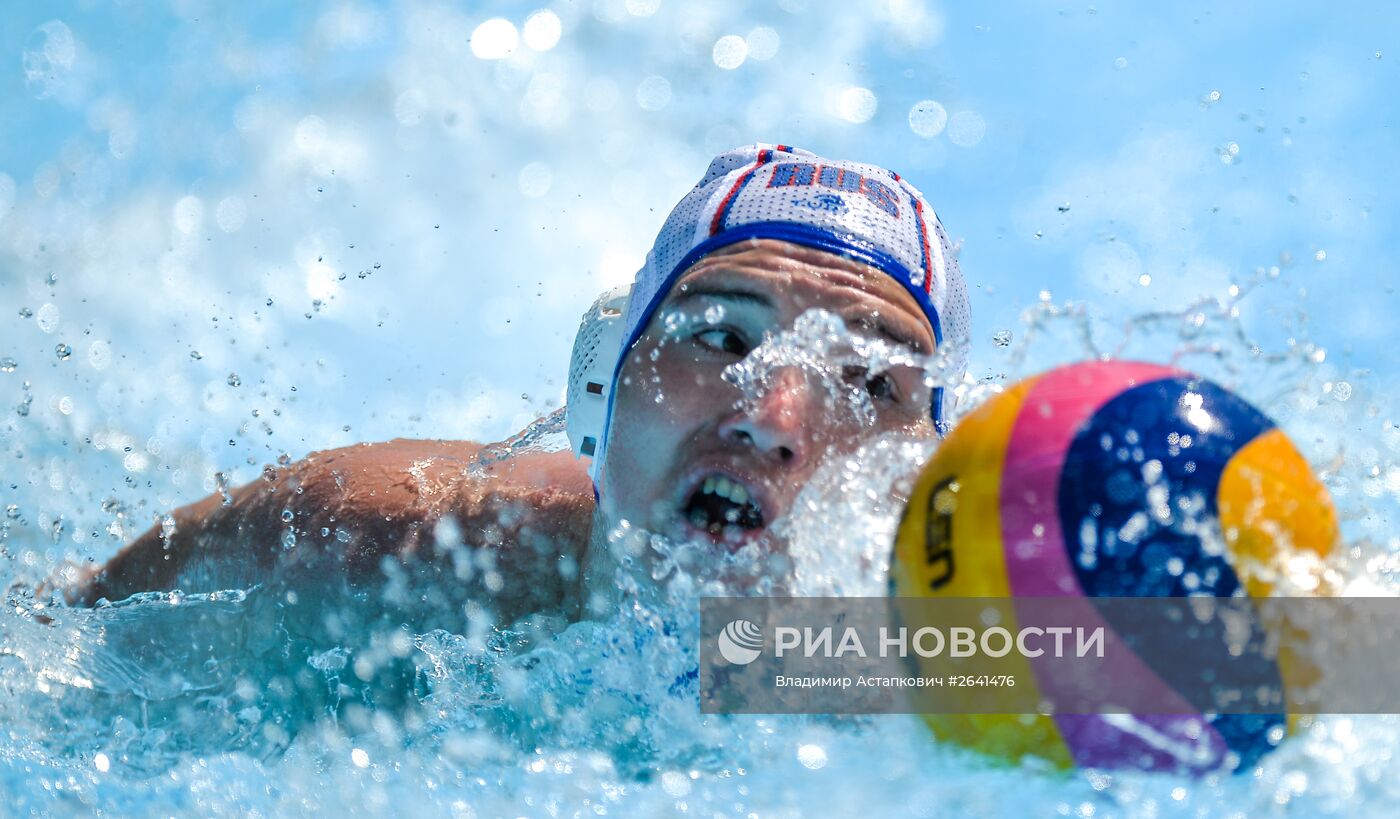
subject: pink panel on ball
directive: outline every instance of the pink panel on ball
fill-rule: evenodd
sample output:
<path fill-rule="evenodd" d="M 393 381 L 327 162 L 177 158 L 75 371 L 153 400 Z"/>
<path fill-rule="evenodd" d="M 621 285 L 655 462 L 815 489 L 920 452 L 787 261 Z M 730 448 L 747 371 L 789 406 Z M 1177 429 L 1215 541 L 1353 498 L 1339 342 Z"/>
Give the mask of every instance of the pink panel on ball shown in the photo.
<path fill-rule="evenodd" d="M 1058 484 L 1065 454 L 1079 429 L 1099 408 L 1127 388 L 1179 373 L 1171 368 L 1132 362 L 1096 362 L 1059 368 L 1042 376 L 1027 396 L 1013 428 L 1005 458 L 1000 502 L 1004 552 L 1011 588 L 1015 596 L 1061 596 L 1082 594 L 1063 545 L 1058 506 Z"/>
<path fill-rule="evenodd" d="M 1004 468 L 1000 502 L 1005 559 L 1010 586 L 1016 597 L 1072 597 L 1081 595 L 1062 532 L 1058 506 L 1059 481 L 1066 452 L 1078 431 L 1102 406 L 1126 389 L 1180 373 L 1168 367 L 1130 362 L 1097 362 L 1060 368 L 1041 377 L 1027 397 L 1011 433 Z M 1130 718 L 1122 722 L 1137 729 L 1123 730 L 1113 718 L 1057 714 L 1056 722 L 1076 763 L 1091 766 L 1107 766 L 1116 758 L 1130 757 L 1152 769 L 1180 769 L 1203 764 L 1218 765 L 1228 747 L 1223 737 L 1210 726 L 1200 726 L 1200 735 L 1190 744 L 1195 765 L 1151 741 L 1168 740 L 1163 745 L 1185 745 L 1186 725 L 1195 719 L 1178 716 Z M 1165 714 L 1190 714 L 1194 709 L 1135 655 L 1116 651 L 1098 662 L 1097 676 L 1138 692 L 1153 691 Z M 1046 670 L 1047 661 L 1032 659 L 1040 689 L 1051 695 L 1056 681 Z M 1080 616 L 1082 626 L 1112 628 L 1087 604 Z"/>

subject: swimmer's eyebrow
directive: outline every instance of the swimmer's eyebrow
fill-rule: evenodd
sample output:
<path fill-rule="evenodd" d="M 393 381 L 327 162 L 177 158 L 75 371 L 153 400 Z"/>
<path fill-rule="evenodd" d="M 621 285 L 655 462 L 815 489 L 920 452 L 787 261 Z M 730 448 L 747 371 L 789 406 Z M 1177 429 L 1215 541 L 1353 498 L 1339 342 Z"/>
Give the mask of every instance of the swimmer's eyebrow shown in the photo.
<path fill-rule="evenodd" d="M 681 292 L 672 303 L 681 304 L 695 298 L 705 297 L 740 305 L 775 309 L 773 299 L 761 292 L 736 288 L 732 285 L 709 285 L 702 283 L 684 283 L 677 288 Z M 925 344 L 916 338 L 905 333 L 889 323 L 863 314 L 842 317 L 848 327 L 877 333 L 893 343 L 903 346 L 917 353 L 924 354 L 928 352 Z"/>
<path fill-rule="evenodd" d="M 770 309 L 774 308 L 773 300 L 763 293 L 735 288 L 729 285 L 723 286 L 700 284 L 683 284 L 678 288 L 682 293 L 674 300 L 677 304 L 701 297 L 705 297 L 728 302 L 738 305 L 764 307 Z"/>
<path fill-rule="evenodd" d="M 925 344 L 919 340 L 902 332 L 897 328 L 885 322 L 864 316 L 853 316 L 844 319 L 848 327 L 877 333 L 896 344 L 903 346 L 916 353 L 926 354 Z"/>

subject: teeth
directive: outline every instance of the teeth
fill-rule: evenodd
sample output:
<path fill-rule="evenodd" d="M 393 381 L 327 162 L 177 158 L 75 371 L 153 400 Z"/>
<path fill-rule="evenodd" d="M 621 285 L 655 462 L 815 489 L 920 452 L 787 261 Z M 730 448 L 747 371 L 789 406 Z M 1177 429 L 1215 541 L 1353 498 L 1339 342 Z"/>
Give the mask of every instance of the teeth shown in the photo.
<path fill-rule="evenodd" d="M 745 487 L 737 482 L 721 476 L 713 476 L 705 479 L 701 491 L 705 494 L 711 494 L 728 500 L 736 504 L 741 505 L 748 503 L 750 499 L 749 493 Z"/>

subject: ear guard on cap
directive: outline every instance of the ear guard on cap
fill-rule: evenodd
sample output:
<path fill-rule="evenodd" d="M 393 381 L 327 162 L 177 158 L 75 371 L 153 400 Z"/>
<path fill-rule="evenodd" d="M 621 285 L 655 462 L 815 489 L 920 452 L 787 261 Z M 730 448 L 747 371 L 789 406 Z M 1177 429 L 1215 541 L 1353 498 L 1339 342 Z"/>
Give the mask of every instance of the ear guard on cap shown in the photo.
<path fill-rule="evenodd" d="M 600 296 L 584 315 L 573 345 L 566 397 L 566 432 L 574 457 L 593 456 L 600 449 L 612 392 L 614 375 L 624 342 L 625 322 L 631 287 L 623 286 L 609 291 Z M 597 483 L 600 464 L 597 457 L 589 464 L 589 474 Z"/>

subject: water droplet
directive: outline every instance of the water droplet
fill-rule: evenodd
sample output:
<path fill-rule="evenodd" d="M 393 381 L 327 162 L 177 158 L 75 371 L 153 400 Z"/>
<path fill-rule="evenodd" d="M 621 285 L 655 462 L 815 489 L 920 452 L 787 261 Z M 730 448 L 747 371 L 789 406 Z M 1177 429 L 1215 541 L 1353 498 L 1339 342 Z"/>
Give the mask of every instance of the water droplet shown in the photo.
<path fill-rule="evenodd" d="M 289 508 L 283 510 L 281 514 L 281 518 L 283 522 L 291 522 L 294 518 L 294 512 Z"/>
<path fill-rule="evenodd" d="M 501 17 L 495 17 L 482 22 L 472 33 L 469 40 L 469 45 L 472 52 L 478 59 L 493 60 L 504 58 L 514 51 L 518 44 L 519 34 L 513 23 Z"/>
<path fill-rule="evenodd" d="M 8 373 L 16 371 L 17 366 L 17 361 L 11 357 L 0 358 L 0 372 Z"/>
<path fill-rule="evenodd" d="M 528 198 L 538 198 L 546 195 L 552 186 L 553 180 L 552 169 L 547 164 L 540 162 L 531 162 L 523 167 L 517 178 L 517 185 L 521 193 Z"/>
<path fill-rule="evenodd" d="M 1071 203 L 1066 202 L 1056 207 L 1059 213 L 1068 213 L 1071 209 Z"/>
<path fill-rule="evenodd" d="M 554 47 L 559 41 L 562 31 L 562 25 L 560 19 L 553 11 L 542 9 L 531 14 L 525 21 L 523 27 L 523 39 L 528 47 L 536 51 L 547 51 Z"/>
<path fill-rule="evenodd" d="M 1007 330 L 1000 330 L 995 333 L 992 338 L 995 345 L 999 347 L 1008 347 L 1012 341 L 1013 337 L 1012 331 Z"/>
<path fill-rule="evenodd" d="M 658 75 L 652 75 L 645 78 L 637 87 L 635 97 L 638 106 L 647 111 L 658 111 L 669 105 L 672 97 L 672 86 L 666 78 Z"/>
<path fill-rule="evenodd" d="M 841 91 L 837 99 L 836 108 L 836 113 L 839 118 L 847 122 L 858 124 L 868 122 L 876 113 L 878 106 L 878 99 L 874 92 L 866 87 L 847 87 Z"/>
<path fill-rule="evenodd" d="M 231 387 L 237 387 L 241 385 L 241 378 L 235 373 L 230 373 L 226 380 L 227 384 Z"/>
<path fill-rule="evenodd" d="M 20 517 L 20 509 L 18 505 L 13 503 L 6 506 L 6 516 L 8 519 L 15 520 Z"/>
<path fill-rule="evenodd" d="M 816 770 L 825 767 L 828 761 L 827 753 L 821 746 L 813 744 L 807 744 L 799 747 L 797 753 L 799 762 L 808 769 Z"/>
<path fill-rule="evenodd" d="M 946 126 L 948 119 L 947 111 L 943 105 L 933 100 L 923 100 L 914 104 L 909 111 L 908 119 L 911 130 L 918 136 L 924 138 L 933 138 L 942 132 Z"/>
<path fill-rule="evenodd" d="M 966 148 L 974 147 L 984 138 L 987 128 L 984 118 L 978 113 L 974 111 L 960 111 L 950 119 L 947 130 L 948 138 L 953 144 Z"/>
<path fill-rule="evenodd" d="M 27 319 L 33 316 L 33 312 L 30 308 L 26 307 L 21 307 L 18 312 L 19 317 L 23 319 Z"/>
<path fill-rule="evenodd" d="M 55 346 L 55 352 L 59 360 L 68 360 L 71 356 L 73 351 L 71 346 L 65 343 L 61 343 Z"/>
<path fill-rule="evenodd" d="M 759 26 L 750 31 L 746 38 L 746 42 L 748 57 L 755 60 L 764 61 L 773 58 L 777 53 L 781 45 L 781 39 L 778 33 L 771 27 Z"/>
<path fill-rule="evenodd" d="M 294 530 L 289 528 L 282 533 L 280 540 L 281 545 L 284 550 L 290 550 L 296 547 L 296 536 Z"/>
<path fill-rule="evenodd" d="M 160 522 L 160 536 L 165 548 L 169 549 L 169 540 L 176 530 L 177 526 L 176 522 L 172 515 L 168 515 L 163 516 Z"/>

